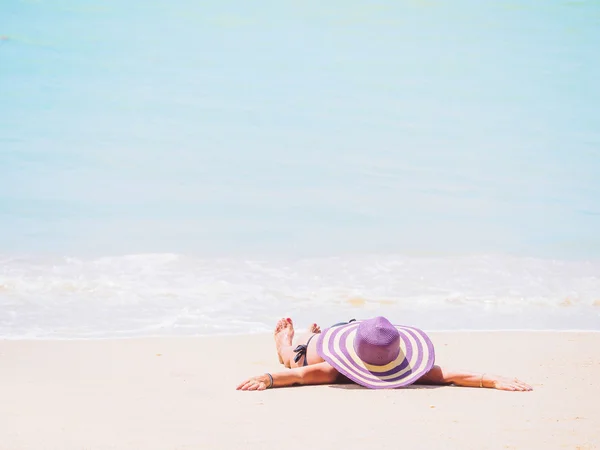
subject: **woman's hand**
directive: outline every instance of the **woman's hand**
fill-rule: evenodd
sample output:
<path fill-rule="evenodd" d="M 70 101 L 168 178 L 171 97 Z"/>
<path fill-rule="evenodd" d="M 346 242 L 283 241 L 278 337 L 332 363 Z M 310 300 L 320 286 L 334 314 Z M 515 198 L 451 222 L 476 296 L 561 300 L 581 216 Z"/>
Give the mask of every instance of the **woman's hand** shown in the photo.
<path fill-rule="evenodd" d="M 495 377 L 491 379 L 493 383 L 493 388 L 501 390 L 512 391 L 531 391 L 533 387 L 515 378 L 499 377 Z"/>
<path fill-rule="evenodd" d="M 246 391 L 253 391 L 257 390 L 260 391 L 264 390 L 268 388 L 270 384 L 270 380 L 267 374 L 263 374 L 265 375 L 256 376 L 246 380 L 238 385 L 236 389 Z"/>

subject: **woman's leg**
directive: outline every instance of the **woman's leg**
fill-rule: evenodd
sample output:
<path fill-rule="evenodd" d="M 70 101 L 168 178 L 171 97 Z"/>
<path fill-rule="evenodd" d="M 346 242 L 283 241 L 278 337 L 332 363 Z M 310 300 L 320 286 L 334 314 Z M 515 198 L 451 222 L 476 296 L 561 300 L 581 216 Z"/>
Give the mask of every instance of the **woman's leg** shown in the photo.
<path fill-rule="evenodd" d="M 293 352 L 292 343 L 295 332 L 291 318 L 282 318 L 277 322 L 274 333 L 274 337 L 276 349 L 278 356 L 279 362 L 286 367 L 290 367 L 291 356 Z"/>
<path fill-rule="evenodd" d="M 276 348 L 279 360 L 285 367 L 290 368 L 298 367 L 304 365 L 305 356 L 302 356 L 296 363 L 294 360 L 295 354 L 293 350 L 299 345 L 306 345 L 311 336 L 322 331 L 320 329 L 316 324 L 310 325 L 308 333 L 302 334 L 294 346 L 293 341 L 295 333 L 294 327 L 291 318 L 282 318 L 277 322 L 274 334 Z"/>

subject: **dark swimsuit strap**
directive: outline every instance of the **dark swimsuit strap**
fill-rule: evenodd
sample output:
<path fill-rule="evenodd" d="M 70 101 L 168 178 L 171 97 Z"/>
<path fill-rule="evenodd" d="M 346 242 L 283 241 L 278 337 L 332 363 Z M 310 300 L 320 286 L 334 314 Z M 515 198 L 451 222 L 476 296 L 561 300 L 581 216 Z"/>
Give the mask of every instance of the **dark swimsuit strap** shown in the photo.
<path fill-rule="evenodd" d="M 293 350 L 296 354 L 294 358 L 294 362 L 298 363 L 298 362 L 304 355 L 304 359 L 303 366 L 307 366 L 308 365 L 307 358 L 307 349 L 310 342 L 317 334 L 313 334 L 308 340 L 305 344 L 298 345 L 294 350 Z"/>
<path fill-rule="evenodd" d="M 356 319 L 352 319 L 347 322 L 340 322 L 333 325 L 332 324 L 332 328 L 338 326 L 346 325 L 348 324 L 356 321 Z"/>
<path fill-rule="evenodd" d="M 299 345 L 293 350 L 296 354 L 294 358 L 294 362 L 297 363 L 304 356 L 303 366 L 308 366 L 307 357 L 307 352 L 308 346 L 310 342 L 317 334 L 313 334 L 308 340 L 305 344 Z M 356 321 L 356 319 L 352 319 L 347 322 L 341 322 L 333 325 L 332 327 L 344 325 L 348 324 L 352 322 Z"/>

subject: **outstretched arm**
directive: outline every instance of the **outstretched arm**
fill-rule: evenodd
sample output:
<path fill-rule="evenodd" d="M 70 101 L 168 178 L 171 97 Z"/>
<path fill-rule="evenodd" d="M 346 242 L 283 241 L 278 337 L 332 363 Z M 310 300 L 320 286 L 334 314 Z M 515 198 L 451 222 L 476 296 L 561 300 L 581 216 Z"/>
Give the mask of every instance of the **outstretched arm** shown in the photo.
<path fill-rule="evenodd" d="M 318 364 L 309 365 L 271 374 L 274 384 L 270 386 L 270 377 L 266 374 L 256 376 L 248 379 L 238 385 L 236 390 L 264 390 L 269 387 L 284 387 L 296 385 L 301 385 L 330 384 L 335 383 L 340 375 L 339 372 L 327 363 L 323 362 Z"/>
<path fill-rule="evenodd" d="M 436 365 L 425 375 L 416 382 L 422 384 L 433 384 L 437 385 L 452 384 L 459 386 L 492 388 L 496 389 L 512 391 L 531 391 L 532 387 L 516 378 L 511 378 L 493 375 L 494 374 L 460 371 L 453 371 L 444 369 Z"/>

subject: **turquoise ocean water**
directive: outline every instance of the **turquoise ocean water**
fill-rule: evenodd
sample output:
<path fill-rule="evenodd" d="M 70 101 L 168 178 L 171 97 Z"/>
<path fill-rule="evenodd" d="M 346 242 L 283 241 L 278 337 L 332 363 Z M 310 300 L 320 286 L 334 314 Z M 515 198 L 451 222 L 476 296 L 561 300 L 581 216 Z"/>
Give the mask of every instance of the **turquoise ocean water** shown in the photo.
<path fill-rule="evenodd" d="M 480 1 L 314 2 L 169 1 L 3 0 L 0 4 L 0 336 L 45 338 L 248 332 L 268 330 L 277 316 L 292 315 L 302 324 L 384 314 L 431 329 L 516 328 L 600 329 L 600 3 L 593 1 Z"/>

